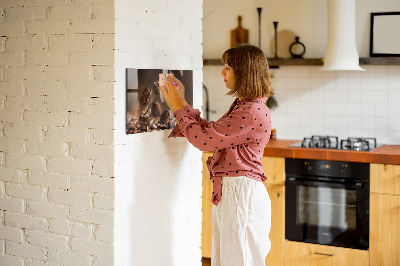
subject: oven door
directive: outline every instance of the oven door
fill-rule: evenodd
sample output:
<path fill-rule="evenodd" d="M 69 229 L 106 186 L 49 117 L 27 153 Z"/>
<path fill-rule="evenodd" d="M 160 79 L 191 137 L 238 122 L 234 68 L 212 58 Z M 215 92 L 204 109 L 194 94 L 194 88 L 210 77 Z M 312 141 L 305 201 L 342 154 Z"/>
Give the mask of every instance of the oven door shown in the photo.
<path fill-rule="evenodd" d="M 369 246 L 369 187 L 368 182 L 364 183 L 354 183 L 323 181 L 317 179 L 310 181 L 310 178 L 288 177 L 287 175 L 286 182 L 285 231 L 286 239 L 296 241 L 352 248 L 367 250 Z"/>

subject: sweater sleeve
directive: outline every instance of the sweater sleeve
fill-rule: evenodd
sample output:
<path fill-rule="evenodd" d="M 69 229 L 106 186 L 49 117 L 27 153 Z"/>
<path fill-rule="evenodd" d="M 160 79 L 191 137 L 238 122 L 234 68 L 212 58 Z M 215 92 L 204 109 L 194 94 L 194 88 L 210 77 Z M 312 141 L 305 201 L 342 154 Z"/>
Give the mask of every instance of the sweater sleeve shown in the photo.
<path fill-rule="evenodd" d="M 188 103 L 184 109 L 188 116 L 192 118 L 199 123 L 199 125 L 203 126 L 203 127 L 208 125 L 209 123 L 208 121 L 200 117 L 200 111 L 197 109 L 195 109 L 192 107 Z M 168 137 L 184 137 L 184 136 L 180 130 L 179 125 L 176 125 Z"/>
<path fill-rule="evenodd" d="M 180 132 L 188 139 L 191 144 L 202 151 L 208 151 L 232 147 L 252 141 L 252 139 L 249 132 L 254 130 L 257 125 L 253 114 L 248 110 L 238 109 L 234 110 L 228 115 L 224 117 L 217 122 L 210 123 L 206 126 L 203 126 L 197 121 L 181 109 L 174 112 L 174 116 L 179 123 Z"/>

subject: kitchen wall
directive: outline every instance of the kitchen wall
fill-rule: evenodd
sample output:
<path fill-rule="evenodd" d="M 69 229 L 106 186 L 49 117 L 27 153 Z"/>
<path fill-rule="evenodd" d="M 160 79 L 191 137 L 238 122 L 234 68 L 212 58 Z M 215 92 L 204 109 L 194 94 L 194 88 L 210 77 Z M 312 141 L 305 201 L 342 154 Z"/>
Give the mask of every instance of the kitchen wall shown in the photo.
<path fill-rule="evenodd" d="M 192 147 L 185 138 L 168 139 L 169 130 L 129 135 L 125 135 L 126 111 L 125 68 L 193 69 L 194 107 L 200 107 L 202 102 L 201 90 L 202 86 L 202 0 L 158 0 L 154 1 L 140 0 L 135 1 L 125 0 L 115 0 L 115 85 L 114 89 L 115 101 L 114 131 L 115 151 L 115 163 L 114 168 L 116 180 L 115 195 L 115 265 L 169 265 L 174 266 L 185 265 L 201 265 L 201 213 L 202 171 L 201 152 Z"/>
<path fill-rule="evenodd" d="M 282 66 L 278 69 L 272 69 L 274 91 L 279 107 L 272 111 L 272 122 L 277 131 L 278 138 L 300 139 L 313 134 L 334 135 L 344 138 L 351 136 L 376 137 L 379 143 L 400 144 L 400 66 L 380 65 L 367 65 L 364 72 L 341 71 L 337 72 L 321 72 L 318 66 Z M 258 46 L 258 20 L 257 7 L 262 6 L 262 48 L 267 57 L 273 55 L 271 47 L 273 36 L 272 20 L 279 21 L 278 30 L 290 30 L 299 35 L 307 50 L 305 58 L 322 58 L 326 47 L 327 11 L 327 1 L 260 1 L 250 1 L 245 4 L 240 1 L 229 2 L 231 9 L 227 9 L 227 3 L 205 0 L 203 25 L 204 39 L 204 58 L 220 58 L 221 53 L 230 46 L 230 30 L 236 28 L 236 16 L 243 15 L 243 27 L 250 30 L 250 43 Z M 361 57 L 369 57 L 369 12 L 400 11 L 400 2 L 390 0 L 376 1 L 356 1 L 357 48 Z M 221 66 L 204 66 L 204 82 L 210 93 L 210 109 L 216 112 L 210 115 L 211 120 L 217 120 L 229 107 L 233 99 L 224 95 L 227 92 L 220 74 Z"/>
<path fill-rule="evenodd" d="M 112 0 L 85 0 L 79 1 L 55 0 L 1 0 L 0 5 L 0 184 L 0 265 L 113 265 L 114 176 L 113 172 L 114 156 L 113 142 L 114 112 L 113 87 L 114 67 L 114 18 L 114 8 Z"/>

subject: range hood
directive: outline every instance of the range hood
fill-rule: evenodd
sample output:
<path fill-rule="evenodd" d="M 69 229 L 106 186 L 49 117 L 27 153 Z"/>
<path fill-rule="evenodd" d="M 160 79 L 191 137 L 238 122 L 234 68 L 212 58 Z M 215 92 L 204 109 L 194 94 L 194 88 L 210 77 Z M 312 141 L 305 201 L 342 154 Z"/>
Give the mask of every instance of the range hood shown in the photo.
<path fill-rule="evenodd" d="M 366 71 L 359 66 L 359 57 L 356 46 L 356 23 L 355 19 L 356 9 L 355 10 L 356 5 L 355 0 L 328 0 L 328 40 L 327 47 L 325 52 L 323 65 L 319 70 L 326 71 L 334 71 L 347 70 Z"/>

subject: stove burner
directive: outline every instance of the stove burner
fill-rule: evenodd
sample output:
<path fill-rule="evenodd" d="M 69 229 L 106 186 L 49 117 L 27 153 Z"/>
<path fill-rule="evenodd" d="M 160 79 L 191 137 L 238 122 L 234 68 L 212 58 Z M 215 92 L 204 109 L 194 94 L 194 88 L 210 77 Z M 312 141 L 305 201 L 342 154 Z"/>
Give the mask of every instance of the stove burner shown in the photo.
<path fill-rule="evenodd" d="M 347 138 L 349 139 L 345 139 L 341 140 L 341 149 L 349 150 L 364 151 L 368 151 L 372 149 L 375 149 L 377 146 L 376 138 Z"/>
<path fill-rule="evenodd" d="M 301 144 L 301 147 L 316 148 L 327 148 L 338 149 L 338 137 L 334 136 L 320 136 L 314 135 L 310 138 L 304 138 Z"/>

